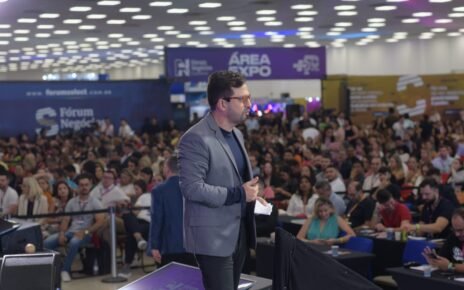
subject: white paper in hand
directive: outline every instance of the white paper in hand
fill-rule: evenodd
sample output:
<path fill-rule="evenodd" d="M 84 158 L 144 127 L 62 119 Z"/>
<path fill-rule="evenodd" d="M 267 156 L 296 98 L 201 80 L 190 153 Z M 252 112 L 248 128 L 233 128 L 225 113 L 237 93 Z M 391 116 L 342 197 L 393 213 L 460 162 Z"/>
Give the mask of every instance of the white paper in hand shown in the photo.
<path fill-rule="evenodd" d="M 265 207 L 260 201 L 256 201 L 255 205 L 255 209 L 254 213 L 258 215 L 260 214 L 263 215 L 270 215 L 272 211 L 272 204 L 268 203 L 267 204 Z"/>

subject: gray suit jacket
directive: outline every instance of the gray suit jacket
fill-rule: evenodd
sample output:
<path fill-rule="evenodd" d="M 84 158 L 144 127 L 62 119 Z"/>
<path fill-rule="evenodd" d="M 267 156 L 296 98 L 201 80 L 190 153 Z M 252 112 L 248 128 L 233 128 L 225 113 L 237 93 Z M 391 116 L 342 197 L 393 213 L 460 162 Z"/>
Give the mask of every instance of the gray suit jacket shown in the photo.
<path fill-rule="evenodd" d="M 233 132 L 236 136 L 247 159 L 248 180 L 243 181 L 239 173 L 232 153 L 220 129 L 210 113 L 186 132 L 182 137 L 179 143 L 179 173 L 181 190 L 184 197 L 184 246 L 187 252 L 198 254 L 223 257 L 232 255 L 238 240 L 242 210 L 242 203 L 236 203 L 228 206 L 224 205 L 227 195 L 227 187 L 238 186 L 251 179 L 252 171 L 244 145 L 243 136 L 239 130 L 234 128 Z M 254 203 L 246 203 L 246 221 L 249 247 L 256 247 L 256 235 L 254 217 Z"/>

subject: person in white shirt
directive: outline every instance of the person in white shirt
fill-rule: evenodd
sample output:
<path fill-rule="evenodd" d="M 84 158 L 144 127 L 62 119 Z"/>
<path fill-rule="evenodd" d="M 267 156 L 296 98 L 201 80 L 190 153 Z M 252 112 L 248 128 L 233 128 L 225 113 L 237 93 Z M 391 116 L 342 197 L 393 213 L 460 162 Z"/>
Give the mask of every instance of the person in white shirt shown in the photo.
<path fill-rule="evenodd" d="M 122 138 L 129 138 L 133 136 L 134 135 L 134 131 L 131 128 L 128 123 L 125 119 L 121 119 L 120 124 L 119 130 L 118 132 L 118 136 Z"/>
<path fill-rule="evenodd" d="M 319 196 L 313 192 L 311 183 L 309 177 L 305 176 L 301 176 L 299 184 L 299 190 L 290 198 L 289 203 L 286 213 L 291 216 L 308 215 L 312 214 L 315 202 Z"/>
<path fill-rule="evenodd" d="M 9 187 L 9 183 L 10 179 L 9 173 L 5 170 L 0 170 L 0 216 L 10 215 L 15 214 L 17 209 L 18 203 L 18 193 L 13 188 Z"/>
<path fill-rule="evenodd" d="M 376 157 L 375 157 L 371 159 L 370 169 L 370 173 L 365 179 L 363 185 L 363 190 L 364 192 L 371 191 L 374 189 L 379 187 L 380 183 L 379 175 L 378 172 L 381 166 L 382 166 L 382 162 L 380 158 Z"/>
<path fill-rule="evenodd" d="M 90 196 L 94 197 L 100 201 L 105 208 L 116 206 L 120 203 L 129 203 L 130 199 L 115 183 L 115 173 L 112 171 L 104 171 L 103 176 L 101 183 L 99 184 L 91 191 Z"/>
<path fill-rule="evenodd" d="M 124 193 L 128 196 L 132 198 L 135 194 L 134 184 L 133 186 L 134 176 L 127 168 L 122 170 L 120 175 L 119 186 Z"/>
<path fill-rule="evenodd" d="M 31 177 L 25 177 L 22 183 L 22 193 L 19 199 L 18 208 L 18 215 L 23 216 L 27 216 L 44 214 L 48 214 L 48 204 L 47 199 L 43 193 L 43 191 L 35 178 Z M 45 222 L 45 219 L 39 219 L 27 218 L 26 221 L 39 221 L 41 224 Z"/>
<path fill-rule="evenodd" d="M 332 191 L 331 187 L 329 182 L 325 180 L 321 181 L 316 182 L 315 186 L 315 190 L 319 197 L 329 199 L 332 203 L 336 211 L 336 212 L 339 216 L 343 216 L 345 212 L 346 208 L 346 205 L 343 199 Z"/>
<path fill-rule="evenodd" d="M 330 166 L 326 168 L 325 172 L 325 176 L 329 182 L 331 186 L 332 192 L 343 195 L 346 194 L 346 187 L 337 169 L 333 166 Z"/>
<path fill-rule="evenodd" d="M 100 131 L 103 135 L 111 137 L 114 135 L 114 126 L 111 121 L 108 117 L 106 117 L 101 127 L 100 126 Z"/>

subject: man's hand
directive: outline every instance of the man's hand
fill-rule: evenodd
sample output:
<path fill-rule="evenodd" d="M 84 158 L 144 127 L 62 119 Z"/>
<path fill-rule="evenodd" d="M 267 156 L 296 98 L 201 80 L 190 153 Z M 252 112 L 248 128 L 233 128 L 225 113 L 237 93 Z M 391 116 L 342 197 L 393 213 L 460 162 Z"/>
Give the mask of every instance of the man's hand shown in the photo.
<path fill-rule="evenodd" d="M 84 230 L 80 230 L 82 231 L 78 231 L 74 233 L 74 237 L 77 239 L 81 240 L 83 239 L 85 235 Z"/>
<path fill-rule="evenodd" d="M 245 191 L 246 195 L 246 200 L 247 202 L 251 202 L 256 200 L 259 189 L 258 183 L 259 179 L 260 178 L 256 177 L 251 180 L 243 184 L 242 186 Z"/>
<path fill-rule="evenodd" d="M 152 255 L 154 259 L 157 263 L 161 264 L 162 258 L 161 254 L 160 254 L 159 250 L 155 249 L 152 250 Z"/>
<path fill-rule="evenodd" d="M 383 224 L 379 223 L 375 225 L 374 229 L 377 231 L 381 232 L 386 230 L 385 226 Z"/>
<path fill-rule="evenodd" d="M 268 204 L 268 202 L 264 199 L 258 196 L 256 199 L 256 201 L 260 202 L 263 206 L 267 206 Z"/>
<path fill-rule="evenodd" d="M 63 232 L 60 232 L 58 240 L 59 244 L 59 245 L 64 246 L 66 245 L 67 240 Z"/>

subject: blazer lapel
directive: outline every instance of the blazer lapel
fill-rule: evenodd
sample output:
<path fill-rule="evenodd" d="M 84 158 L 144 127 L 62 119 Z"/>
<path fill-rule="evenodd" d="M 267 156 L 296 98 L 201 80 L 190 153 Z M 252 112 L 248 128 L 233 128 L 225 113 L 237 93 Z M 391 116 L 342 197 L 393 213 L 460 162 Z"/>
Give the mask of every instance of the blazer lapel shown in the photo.
<path fill-rule="evenodd" d="M 220 144 L 231 162 L 237 175 L 241 181 L 241 177 L 236 164 L 235 159 L 231 151 L 229 146 L 225 140 L 225 139 L 220 129 L 213 118 L 211 112 L 207 117 L 207 121 L 210 126 L 214 131 L 219 144 Z"/>

